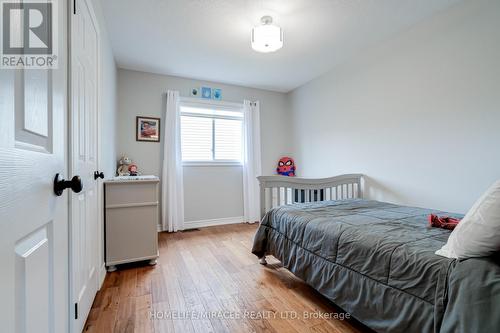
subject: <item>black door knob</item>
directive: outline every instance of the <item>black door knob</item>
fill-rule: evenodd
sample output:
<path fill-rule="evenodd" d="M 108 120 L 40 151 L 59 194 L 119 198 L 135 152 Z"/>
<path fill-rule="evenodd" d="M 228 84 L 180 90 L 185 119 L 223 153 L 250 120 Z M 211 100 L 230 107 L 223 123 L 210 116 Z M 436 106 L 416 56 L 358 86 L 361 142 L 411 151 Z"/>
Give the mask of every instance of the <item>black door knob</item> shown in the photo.
<path fill-rule="evenodd" d="M 79 176 L 75 176 L 69 181 L 64 180 L 60 174 L 56 174 L 55 178 L 54 179 L 54 192 L 57 196 L 61 196 L 64 190 L 68 188 L 71 188 L 75 193 L 79 193 L 83 189 L 83 185 L 80 177 Z"/>
<path fill-rule="evenodd" d="M 94 174 L 94 179 L 97 180 L 99 178 L 104 179 L 104 174 L 103 172 L 95 171 Z"/>

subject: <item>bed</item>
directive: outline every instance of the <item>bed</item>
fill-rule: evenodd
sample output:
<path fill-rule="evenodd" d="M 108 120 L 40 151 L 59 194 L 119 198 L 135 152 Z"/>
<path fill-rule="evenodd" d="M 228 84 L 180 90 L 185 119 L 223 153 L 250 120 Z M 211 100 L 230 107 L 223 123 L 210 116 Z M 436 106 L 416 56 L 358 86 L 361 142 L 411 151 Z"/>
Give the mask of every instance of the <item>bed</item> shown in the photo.
<path fill-rule="evenodd" d="M 500 332 L 500 260 L 494 257 L 471 259 L 460 261 L 439 256 L 433 253 L 447 241 L 449 230 L 427 227 L 427 216 L 431 213 L 444 214 L 456 217 L 461 215 L 414 207 L 410 207 L 363 199 L 362 175 L 352 174 L 323 179 L 305 179 L 276 176 L 259 177 L 261 189 L 261 206 L 263 217 L 255 236 L 252 252 L 265 264 L 265 255 L 273 255 L 289 270 L 361 322 L 378 332 Z"/>

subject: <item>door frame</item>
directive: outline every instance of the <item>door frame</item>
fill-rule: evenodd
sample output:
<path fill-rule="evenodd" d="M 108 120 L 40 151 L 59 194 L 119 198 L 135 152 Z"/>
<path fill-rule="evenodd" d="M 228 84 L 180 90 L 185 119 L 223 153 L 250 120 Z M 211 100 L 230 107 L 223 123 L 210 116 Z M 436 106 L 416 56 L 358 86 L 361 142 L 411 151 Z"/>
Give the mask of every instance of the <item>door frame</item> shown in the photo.
<path fill-rule="evenodd" d="M 97 68 L 96 81 L 96 111 L 97 115 L 96 119 L 97 123 L 96 138 L 96 160 L 97 170 L 101 169 L 101 131 L 102 127 L 101 94 L 100 90 L 102 73 L 101 68 L 101 33 L 94 7 L 91 0 L 76 0 L 69 3 L 68 8 L 68 26 L 67 43 L 68 47 L 67 88 L 67 110 L 68 114 L 67 121 L 68 134 L 67 132 L 68 155 L 67 164 L 68 174 L 72 175 L 74 172 L 72 164 L 74 153 L 72 150 L 74 137 L 73 136 L 72 125 L 73 115 L 72 100 L 73 96 L 72 91 L 72 84 L 73 80 L 72 73 L 73 68 L 72 57 L 73 52 L 72 33 L 72 22 L 75 9 L 76 1 L 83 1 L 89 9 L 91 18 L 96 30 L 97 40 L 96 51 L 97 55 L 96 64 Z M 98 180 L 97 189 L 97 204 L 98 214 L 97 227 L 98 233 L 96 237 L 98 245 L 96 261 L 97 275 L 97 290 L 99 290 L 103 284 L 106 273 L 104 258 L 104 234 L 103 191 L 103 183 Z M 73 332 L 74 328 L 73 322 L 75 319 L 75 295 L 73 295 L 73 275 L 72 271 L 73 265 L 73 254 L 72 250 L 73 246 L 72 231 L 72 199 L 68 198 L 68 267 L 68 284 L 69 290 L 68 294 L 69 318 L 69 332 Z"/>

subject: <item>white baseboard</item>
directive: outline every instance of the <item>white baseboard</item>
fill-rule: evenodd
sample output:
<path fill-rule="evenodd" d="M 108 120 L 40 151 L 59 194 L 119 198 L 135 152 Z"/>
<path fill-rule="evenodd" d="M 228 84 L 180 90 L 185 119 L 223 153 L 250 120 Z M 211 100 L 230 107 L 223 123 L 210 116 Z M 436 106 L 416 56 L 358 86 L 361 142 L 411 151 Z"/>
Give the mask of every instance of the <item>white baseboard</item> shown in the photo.
<path fill-rule="evenodd" d="M 242 223 L 244 222 L 244 218 L 245 217 L 242 216 L 238 217 L 230 217 L 224 218 L 212 219 L 193 221 L 188 221 L 184 222 L 184 229 L 191 229 L 204 227 L 221 225 L 232 224 Z"/>
<path fill-rule="evenodd" d="M 103 284 L 104 280 L 106 276 L 107 271 L 106 268 L 105 263 L 102 263 L 102 266 L 100 267 L 98 276 L 99 282 L 98 289 L 100 290 Z"/>
<path fill-rule="evenodd" d="M 188 221 L 184 222 L 184 230 L 198 228 L 213 226 L 231 224 L 244 223 L 244 218 L 245 217 L 242 216 L 238 217 L 231 217 L 212 219 L 193 221 Z M 163 230 L 161 225 L 157 225 L 157 230 L 158 232 L 162 232 Z"/>

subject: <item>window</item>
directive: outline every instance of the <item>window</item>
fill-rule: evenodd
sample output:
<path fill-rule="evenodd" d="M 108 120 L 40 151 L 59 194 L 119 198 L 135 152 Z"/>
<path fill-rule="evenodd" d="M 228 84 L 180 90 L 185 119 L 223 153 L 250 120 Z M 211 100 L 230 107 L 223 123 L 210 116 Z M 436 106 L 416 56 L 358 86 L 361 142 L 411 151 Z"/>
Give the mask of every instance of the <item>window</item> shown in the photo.
<path fill-rule="evenodd" d="M 182 160 L 186 163 L 241 163 L 242 157 L 242 147 L 243 115 L 242 108 L 234 107 L 222 107 L 217 105 L 190 103 L 182 103 L 180 107 L 181 117 L 181 138 Z"/>

